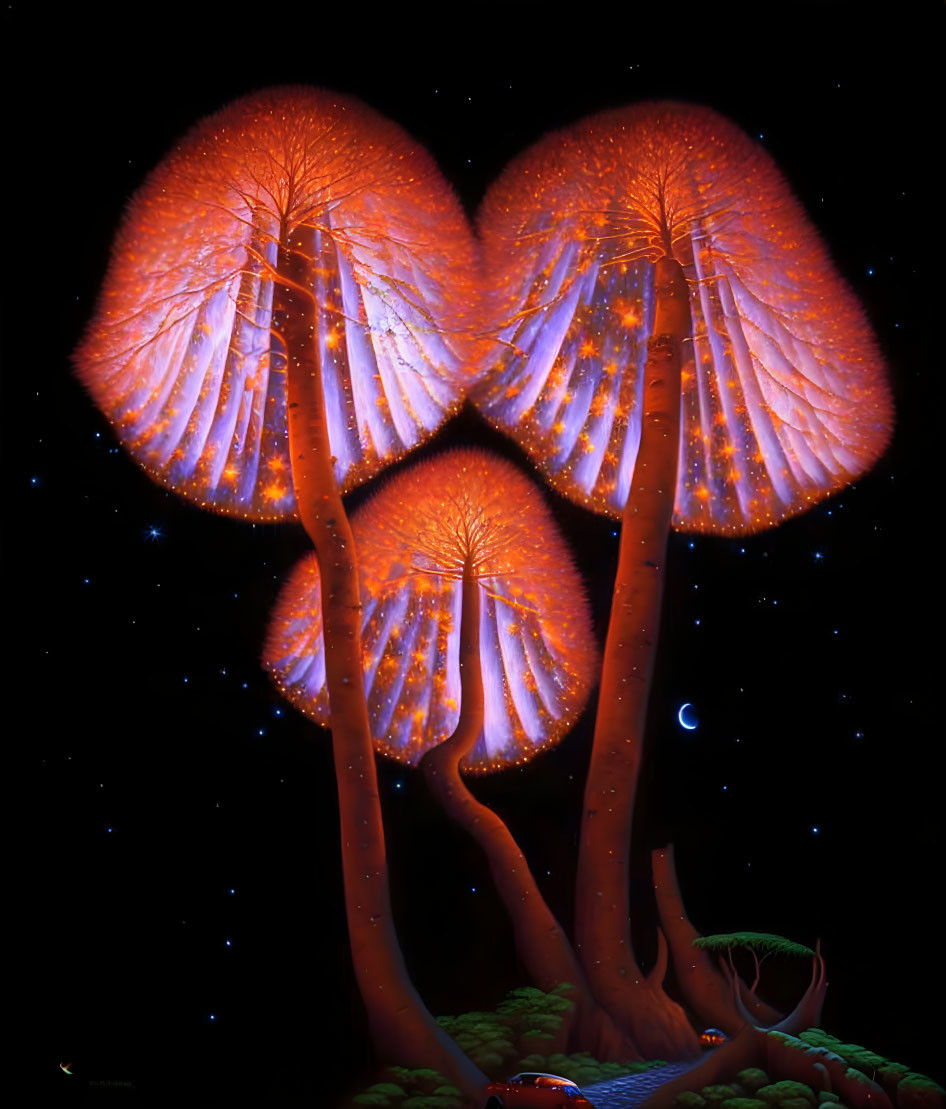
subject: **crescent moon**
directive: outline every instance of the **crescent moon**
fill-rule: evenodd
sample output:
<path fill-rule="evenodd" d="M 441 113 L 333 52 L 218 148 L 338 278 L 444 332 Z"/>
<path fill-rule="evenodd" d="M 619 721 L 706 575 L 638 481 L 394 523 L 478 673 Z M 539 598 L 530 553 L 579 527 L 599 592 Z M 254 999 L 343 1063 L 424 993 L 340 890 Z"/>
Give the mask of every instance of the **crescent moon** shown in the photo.
<path fill-rule="evenodd" d="M 680 708 L 677 715 L 679 724 L 686 730 L 695 730 L 698 725 L 698 721 L 691 723 L 686 723 L 685 714 L 687 709 L 692 708 L 692 704 L 689 702 L 685 702 Z"/>

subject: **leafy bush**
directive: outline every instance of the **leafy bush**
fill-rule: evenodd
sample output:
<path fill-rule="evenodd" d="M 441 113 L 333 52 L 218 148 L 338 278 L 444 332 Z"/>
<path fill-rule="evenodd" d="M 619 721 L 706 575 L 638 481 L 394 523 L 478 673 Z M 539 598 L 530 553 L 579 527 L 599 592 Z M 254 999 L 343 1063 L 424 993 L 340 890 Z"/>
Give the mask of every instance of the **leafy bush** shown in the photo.
<path fill-rule="evenodd" d="M 791 1080 L 784 1080 L 758 1088 L 755 1092 L 756 1097 L 769 1103 L 783 1105 L 789 1101 L 801 1101 L 812 1108 L 816 1102 L 815 1094 L 811 1088 L 803 1083 Z M 801 1106 L 792 1106 L 788 1109 L 801 1109 Z"/>
<path fill-rule="evenodd" d="M 548 1071 L 570 1079 L 582 1087 L 640 1071 L 662 1063 L 635 1064 L 601 1063 L 585 1052 L 569 1056 L 553 1050 L 566 1017 L 574 1006 L 568 997 L 573 987 L 564 983 L 547 993 L 531 986 L 512 990 L 494 1012 L 481 1011 L 438 1018 L 438 1023 L 487 1076 L 495 1080 L 502 1080 L 519 1071 L 529 1070 Z"/>
<path fill-rule="evenodd" d="M 917 1073 L 909 1072 L 899 1083 L 896 1090 L 898 1105 L 903 1109 L 942 1109 L 946 1092 L 935 1081 Z"/>
<path fill-rule="evenodd" d="M 674 1102 L 675 1109 L 703 1109 L 708 1104 L 703 1097 L 694 1091 L 685 1091 L 676 1095 Z"/>
<path fill-rule="evenodd" d="M 377 1082 L 351 1099 L 352 1106 L 370 1109 L 463 1109 L 466 1103 L 460 1091 L 441 1074 L 431 1069 L 424 1068 L 416 1069 L 389 1067 L 384 1073 L 384 1080 Z"/>
<path fill-rule="evenodd" d="M 865 1075 L 889 1088 L 896 1086 L 909 1076 L 932 1084 L 933 1088 L 942 1095 L 944 1091 L 936 1083 L 922 1075 L 914 1074 L 905 1065 L 891 1061 L 883 1056 L 859 1045 L 844 1042 L 816 1027 L 800 1033 L 798 1038 L 815 1048 L 825 1048 L 841 1058 L 851 1067 L 855 1067 Z"/>
<path fill-rule="evenodd" d="M 769 1084 L 769 1077 L 765 1071 L 760 1068 L 753 1067 L 744 1069 L 737 1074 L 736 1079 L 739 1085 L 750 1091 L 754 1092 L 760 1088 Z"/>
<path fill-rule="evenodd" d="M 724 1101 L 734 1099 L 737 1095 L 736 1091 L 730 1085 L 718 1084 L 704 1086 L 701 1091 L 701 1095 L 710 1106 L 719 1106 Z"/>

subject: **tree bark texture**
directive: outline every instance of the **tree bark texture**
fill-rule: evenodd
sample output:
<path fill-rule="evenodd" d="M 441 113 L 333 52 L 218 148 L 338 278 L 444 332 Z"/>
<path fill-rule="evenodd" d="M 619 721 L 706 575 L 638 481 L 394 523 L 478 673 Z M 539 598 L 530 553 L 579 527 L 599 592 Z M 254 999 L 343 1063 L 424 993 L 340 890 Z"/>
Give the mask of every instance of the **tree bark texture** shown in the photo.
<path fill-rule="evenodd" d="M 573 1047 L 592 1051 L 598 1058 L 621 1060 L 640 1059 L 632 1043 L 618 1033 L 607 1015 L 595 1006 L 584 972 L 564 931 L 546 904 L 524 855 L 504 821 L 495 812 L 474 797 L 460 775 L 459 764 L 475 743 L 484 725 L 484 698 L 479 642 L 480 586 L 469 565 L 464 572 L 459 653 L 461 692 L 460 722 L 452 736 L 426 753 L 419 765 L 431 790 L 450 817 L 473 837 L 486 855 L 493 882 L 512 923 L 517 954 L 532 983 L 547 992 L 564 983 L 572 985 L 571 999 L 576 1007 L 572 1017 L 570 1042 Z"/>
<path fill-rule="evenodd" d="M 283 339 L 287 364 L 290 453 L 294 486 L 301 519 L 318 555 L 333 751 L 339 803 L 345 904 L 355 975 L 366 1008 L 373 1041 L 382 1061 L 394 1064 L 433 1067 L 450 1076 L 465 1093 L 477 1098 L 488 1080 L 432 1018 L 409 978 L 395 931 L 391 907 L 383 826 L 364 686 L 361 644 L 361 605 L 356 555 L 348 519 L 335 481 L 322 389 L 315 301 L 310 293 L 312 260 L 303 256 L 283 233 L 280 242 L 274 298 L 274 325 Z"/>
<path fill-rule="evenodd" d="M 669 943 L 676 979 L 684 998 L 694 1011 L 707 1025 L 719 1028 L 732 1037 L 742 1026 L 745 1020 L 734 1004 L 730 984 L 706 951 L 692 946 L 692 941 L 700 936 L 687 917 L 677 878 L 673 846 L 669 846 L 652 852 L 652 872 L 660 925 Z M 743 989 L 743 997 L 755 1025 L 775 1024 L 784 1015 L 753 996 L 749 999 Z"/>
<path fill-rule="evenodd" d="M 656 264 L 656 312 L 645 369 L 641 438 L 631 488 L 623 515 L 618 567 L 605 651 L 591 759 L 585 792 L 576 892 L 576 943 L 595 996 L 648 1058 L 687 1058 L 699 1054 L 698 1040 L 681 1007 L 667 997 L 656 975 L 645 977 L 636 960 L 630 935 L 629 874 L 630 837 L 659 628 L 667 542 L 673 510 L 679 443 L 682 344 L 690 333 L 688 290 L 681 266 L 669 257 Z"/>

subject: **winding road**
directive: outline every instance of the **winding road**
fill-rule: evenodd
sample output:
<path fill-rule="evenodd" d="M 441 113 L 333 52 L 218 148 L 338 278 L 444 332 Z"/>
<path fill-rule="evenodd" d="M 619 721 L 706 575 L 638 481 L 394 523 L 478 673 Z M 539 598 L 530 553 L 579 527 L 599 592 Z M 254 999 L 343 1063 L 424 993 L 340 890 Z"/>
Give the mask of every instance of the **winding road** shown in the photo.
<path fill-rule="evenodd" d="M 596 1109 L 631 1109 L 640 1105 L 663 1085 L 681 1076 L 704 1061 L 705 1055 L 697 1059 L 674 1063 L 635 1075 L 625 1076 L 581 1088 L 583 1093 Z"/>

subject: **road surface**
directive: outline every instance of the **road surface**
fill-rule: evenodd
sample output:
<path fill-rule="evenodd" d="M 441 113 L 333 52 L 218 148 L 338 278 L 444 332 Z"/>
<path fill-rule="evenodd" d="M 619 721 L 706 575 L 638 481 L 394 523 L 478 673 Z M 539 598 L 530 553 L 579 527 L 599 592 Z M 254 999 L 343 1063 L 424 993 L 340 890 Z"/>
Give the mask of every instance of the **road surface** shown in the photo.
<path fill-rule="evenodd" d="M 704 1061 L 705 1055 L 695 1060 L 673 1063 L 635 1075 L 625 1076 L 582 1088 L 583 1093 L 596 1109 L 632 1109 L 640 1105 L 661 1086 L 684 1074 Z"/>

